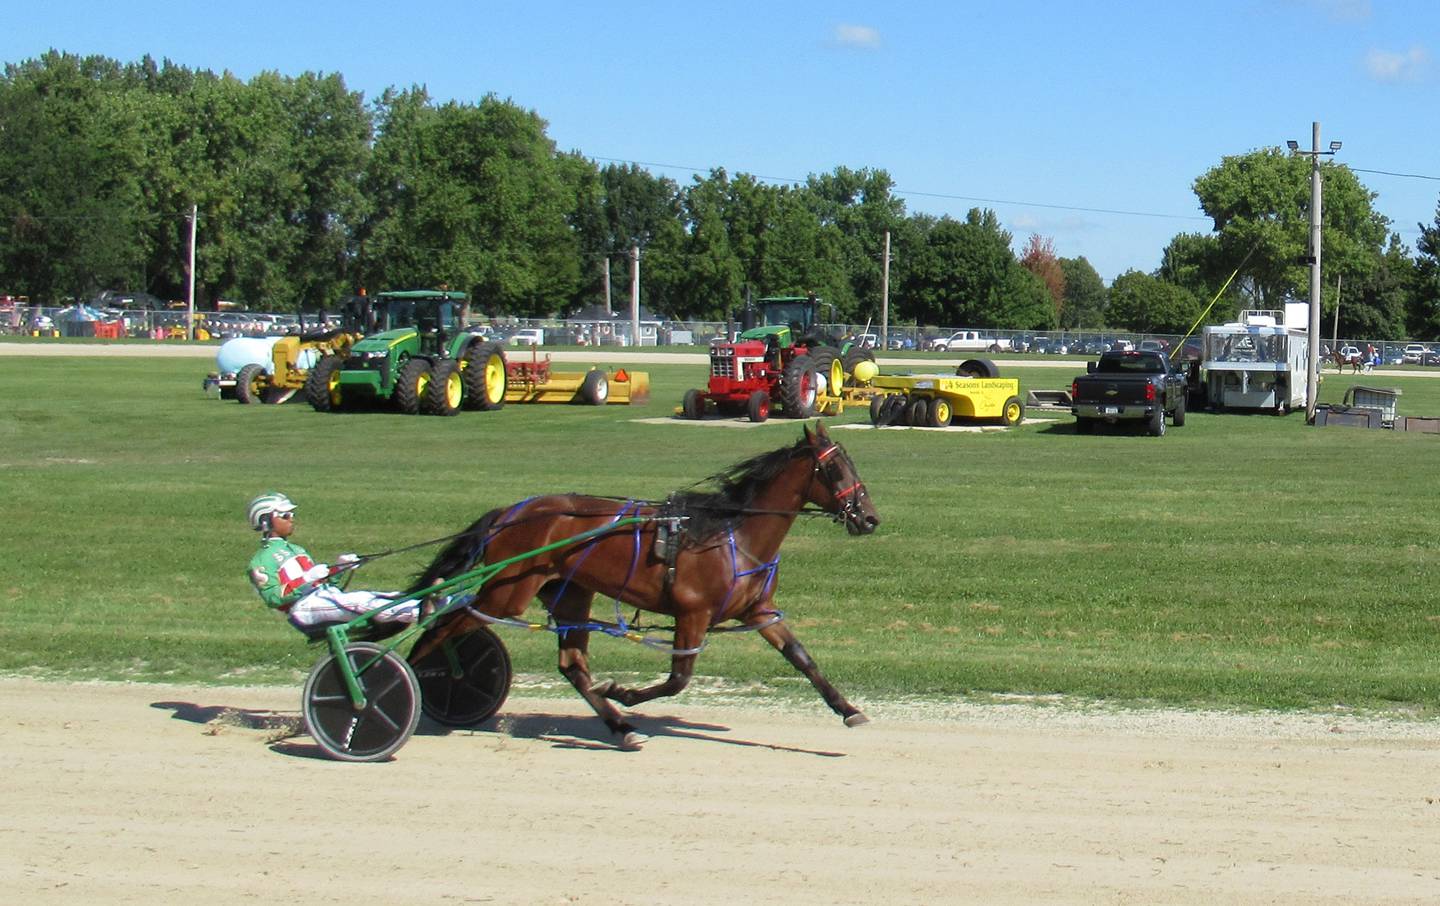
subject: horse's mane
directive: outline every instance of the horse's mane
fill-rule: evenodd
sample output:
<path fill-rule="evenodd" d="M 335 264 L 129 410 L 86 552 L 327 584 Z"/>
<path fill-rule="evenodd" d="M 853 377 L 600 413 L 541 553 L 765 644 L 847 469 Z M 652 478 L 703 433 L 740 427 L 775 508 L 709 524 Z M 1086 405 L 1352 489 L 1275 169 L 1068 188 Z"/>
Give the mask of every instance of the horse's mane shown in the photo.
<path fill-rule="evenodd" d="M 713 490 L 683 489 L 675 492 L 667 499 L 665 509 L 670 513 L 687 517 L 686 538 L 693 543 L 703 541 L 735 525 L 750 507 L 758 493 L 783 471 L 802 452 L 808 448 L 807 441 L 802 437 L 794 445 L 756 455 L 736 463 L 704 480 L 714 485 Z"/>

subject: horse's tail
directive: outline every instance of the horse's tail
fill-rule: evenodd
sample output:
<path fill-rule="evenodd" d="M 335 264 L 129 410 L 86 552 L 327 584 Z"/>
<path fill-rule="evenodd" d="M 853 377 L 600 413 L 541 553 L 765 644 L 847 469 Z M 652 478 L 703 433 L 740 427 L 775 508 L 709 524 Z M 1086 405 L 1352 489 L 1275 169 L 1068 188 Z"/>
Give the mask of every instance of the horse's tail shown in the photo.
<path fill-rule="evenodd" d="M 498 508 L 488 512 L 457 536 L 442 550 L 408 590 L 407 594 L 417 593 L 441 581 L 452 578 L 473 568 L 484 555 L 486 544 L 494 524 L 505 510 Z"/>

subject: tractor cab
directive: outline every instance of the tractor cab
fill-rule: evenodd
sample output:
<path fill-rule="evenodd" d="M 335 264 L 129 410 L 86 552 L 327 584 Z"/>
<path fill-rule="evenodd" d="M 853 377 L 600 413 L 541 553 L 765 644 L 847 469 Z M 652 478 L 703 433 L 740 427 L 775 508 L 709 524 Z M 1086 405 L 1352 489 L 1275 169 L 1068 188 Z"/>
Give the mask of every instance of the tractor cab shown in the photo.
<path fill-rule="evenodd" d="M 781 349 L 787 349 L 802 339 L 811 337 L 816 330 L 819 301 L 814 295 L 804 296 L 784 296 L 766 297 L 758 300 L 742 314 L 742 332 L 739 338 L 772 341 Z"/>
<path fill-rule="evenodd" d="M 410 328 L 416 331 L 420 354 L 432 356 L 444 355 L 448 340 L 456 335 L 466 297 L 460 293 L 438 292 L 401 292 L 382 294 L 376 298 L 380 310 L 377 325 L 382 332 Z"/>

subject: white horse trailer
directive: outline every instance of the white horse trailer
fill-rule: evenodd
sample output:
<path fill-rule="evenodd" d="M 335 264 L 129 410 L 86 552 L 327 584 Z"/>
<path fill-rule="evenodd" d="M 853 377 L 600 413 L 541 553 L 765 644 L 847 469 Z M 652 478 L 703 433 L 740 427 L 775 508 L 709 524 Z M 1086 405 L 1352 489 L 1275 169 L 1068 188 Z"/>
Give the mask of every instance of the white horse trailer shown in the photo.
<path fill-rule="evenodd" d="M 1285 311 L 1242 311 L 1238 321 L 1204 328 L 1202 360 L 1208 406 L 1214 409 L 1269 410 L 1281 415 L 1306 404 L 1309 342 L 1308 329 L 1304 325 L 1308 319 L 1308 305 L 1291 303 Z"/>

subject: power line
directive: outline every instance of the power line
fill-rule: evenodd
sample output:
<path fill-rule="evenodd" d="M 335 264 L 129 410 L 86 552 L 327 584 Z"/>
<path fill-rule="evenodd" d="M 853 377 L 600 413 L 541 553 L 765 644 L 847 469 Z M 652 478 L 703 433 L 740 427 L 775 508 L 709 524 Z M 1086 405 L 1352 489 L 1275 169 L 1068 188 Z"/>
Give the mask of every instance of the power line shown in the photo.
<path fill-rule="evenodd" d="M 1376 174 L 1404 178 L 1417 179 L 1435 181 L 1440 181 L 1440 176 L 1435 176 L 1419 174 L 1403 173 L 1398 172 L 1350 167 L 1353 172 Z"/>

